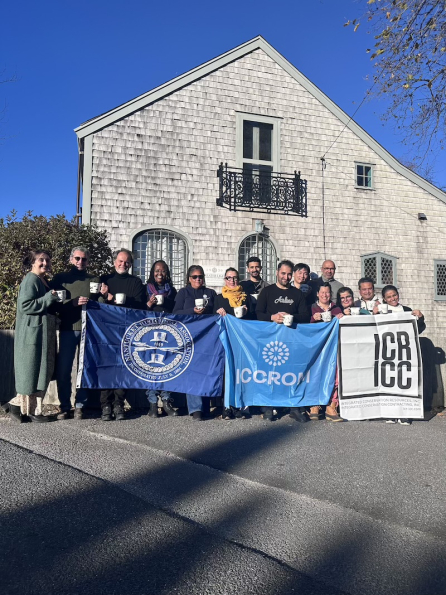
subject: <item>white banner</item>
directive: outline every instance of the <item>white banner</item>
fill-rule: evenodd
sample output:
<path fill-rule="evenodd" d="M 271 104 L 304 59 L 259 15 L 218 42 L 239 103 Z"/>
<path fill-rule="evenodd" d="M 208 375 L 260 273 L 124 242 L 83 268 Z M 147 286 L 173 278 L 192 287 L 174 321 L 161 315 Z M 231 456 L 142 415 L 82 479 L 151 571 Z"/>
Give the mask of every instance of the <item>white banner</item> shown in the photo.
<path fill-rule="evenodd" d="M 378 418 L 423 418 L 422 360 L 419 344 L 416 318 L 409 313 L 392 314 L 369 316 L 345 316 L 340 320 L 339 335 L 339 396 L 341 417 L 350 420 L 358 420 Z"/>

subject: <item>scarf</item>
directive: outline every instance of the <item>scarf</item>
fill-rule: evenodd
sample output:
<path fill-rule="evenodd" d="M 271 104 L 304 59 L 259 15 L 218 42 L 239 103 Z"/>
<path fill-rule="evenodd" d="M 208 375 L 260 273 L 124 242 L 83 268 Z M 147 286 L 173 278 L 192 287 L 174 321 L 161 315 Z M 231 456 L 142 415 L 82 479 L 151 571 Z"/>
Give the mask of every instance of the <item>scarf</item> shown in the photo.
<path fill-rule="evenodd" d="M 155 284 L 148 283 L 147 286 L 147 291 L 149 296 L 154 295 L 163 295 L 168 298 L 171 292 L 171 286 L 167 283 L 166 282 L 164 286 L 162 286 Z"/>
<path fill-rule="evenodd" d="M 231 289 L 225 285 L 222 289 L 222 294 L 224 298 L 228 299 L 229 303 L 232 308 L 238 307 L 244 305 L 242 304 L 246 301 L 247 295 L 243 292 L 243 288 L 239 285 Z"/>

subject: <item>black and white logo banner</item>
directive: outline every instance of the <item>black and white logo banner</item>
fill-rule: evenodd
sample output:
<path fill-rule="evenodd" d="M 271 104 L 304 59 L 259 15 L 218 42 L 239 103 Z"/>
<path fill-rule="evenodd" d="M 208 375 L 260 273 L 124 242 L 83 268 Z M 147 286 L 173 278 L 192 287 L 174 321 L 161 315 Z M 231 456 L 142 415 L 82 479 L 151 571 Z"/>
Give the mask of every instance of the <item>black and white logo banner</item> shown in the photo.
<path fill-rule="evenodd" d="M 422 365 L 416 318 L 409 313 L 399 313 L 373 316 L 345 316 L 340 320 L 339 335 L 339 389 L 340 413 L 343 418 L 353 420 L 380 418 L 423 418 Z"/>

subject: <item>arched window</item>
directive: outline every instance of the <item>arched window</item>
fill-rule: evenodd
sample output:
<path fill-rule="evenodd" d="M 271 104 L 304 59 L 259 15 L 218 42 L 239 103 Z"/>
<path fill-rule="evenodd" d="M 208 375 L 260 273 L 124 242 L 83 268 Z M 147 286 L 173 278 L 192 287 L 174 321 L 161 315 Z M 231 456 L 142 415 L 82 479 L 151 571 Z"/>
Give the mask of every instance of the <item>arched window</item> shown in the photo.
<path fill-rule="evenodd" d="M 247 272 L 246 261 L 253 256 L 260 258 L 262 266 L 262 278 L 273 284 L 276 280 L 277 254 L 275 247 L 272 241 L 262 233 L 254 233 L 244 238 L 239 247 L 238 262 L 238 269 L 242 280 L 247 278 Z"/>
<path fill-rule="evenodd" d="M 175 287 L 180 288 L 184 286 L 188 266 L 189 256 L 188 244 L 185 238 L 175 232 L 163 229 L 151 229 L 138 234 L 133 240 L 133 251 L 135 258 L 133 266 L 133 274 L 138 275 L 145 284 L 148 279 L 151 267 L 156 260 L 165 260 L 169 266 L 173 283 Z"/>

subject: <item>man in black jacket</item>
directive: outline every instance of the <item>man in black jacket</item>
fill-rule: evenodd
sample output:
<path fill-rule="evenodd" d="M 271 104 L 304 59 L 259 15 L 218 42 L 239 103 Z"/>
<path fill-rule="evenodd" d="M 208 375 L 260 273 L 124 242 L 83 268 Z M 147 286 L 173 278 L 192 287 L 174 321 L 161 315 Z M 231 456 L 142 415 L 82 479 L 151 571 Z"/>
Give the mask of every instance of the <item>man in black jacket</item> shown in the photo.
<path fill-rule="evenodd" d="M 112 305 L 117 305 L 124 307 L 138 309 L 146 309 L 147 296 L 145 288 L 140 278 L 133 275 L 128 272 L 133 263 L 133 255 L 128 249 L 122 249 L 114 253 L 114 271 L 111 273 L 102 277 L 101 296 L 100 301 Z M 106 389 L 101 391 L 100 397 L 102 410 L 102 421 L 110 421 L 112 418 L 112 404 L 113 406 L 113 412 L 116 420 L 123 420 L 125 417 L 124 409 L 125 389 Z M 117 303 L 116 294 L 124 294 L 124 303 Z"/>
<path fill-rule="evenodd" d="M 291 261 L 285 260 L 279 263 L 277 270 L 277 280 L 275 284 L 264 288 L 259 296 L 256 309 L 257 319 L 264 321 L 272 321 L 278 324 L 283 324 L 284 318 L 287 314 L 293 315 L 294 322 L 299 323 L 309 323 L 310 316 L 304 295 L 300 290 L 291 286 L 290 284 L 293 273 L 294 264 Z M 309 421 L 305 407 L 299 407 L 297 408 L 291 408 L 290 416 L 297 421 L 303 423 Z M 272 421 L 273 417 L 273 409 L 270 407 L 263 407 L 264 420 Z"/>

